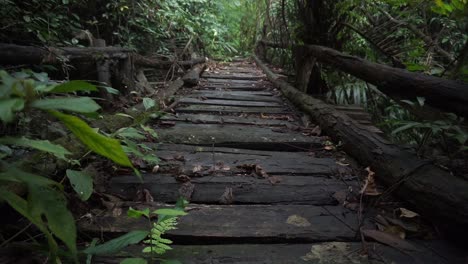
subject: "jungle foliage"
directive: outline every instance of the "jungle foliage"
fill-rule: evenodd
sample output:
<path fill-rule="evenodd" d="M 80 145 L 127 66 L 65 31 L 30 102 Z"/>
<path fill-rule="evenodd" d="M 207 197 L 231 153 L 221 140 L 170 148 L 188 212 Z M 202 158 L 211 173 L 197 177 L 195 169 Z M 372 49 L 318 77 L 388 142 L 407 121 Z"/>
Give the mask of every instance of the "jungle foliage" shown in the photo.
<path fill-rule="evenodd" d="M 445 1 L 421 0 L 416 1 L 398 0 L 366 1 L 343 0 L 339 1 L 308 1 L 296 0 L 270 1 L 266 0 L 266 4 L 269 8 L 264 9 L 264 25 L 266 33 L 262 34 L 263 39 L 286 46 L 293 44 L 313 44 L 327 46 L 371 61 L 439 77 L 458 80 L 462 82 L 468 81 L 468 2 L 464 0 Z M 415 144 L 420 150 L 424 146 L 442 145 L 446 153 L 458 153 L 466 150 L 467 134 L 465 121 L 461 118 L 451 115 L 440 114 L 433 116 L 427 113 L 416 117 L 413 110 L 423 110 L 425 106 L 416 101 L 410 102 L 396 98 L 390 98 L 380 92 L 374 86 L 326 65 L 317 64 L 314 68 L 316 84 L 324 87 L 324 97 L 331 103 L 348 105 L 362 105 L 373 114 L 374 120 L 396 142 Z M 267 56 L 271 61 L 293 72 L 298 69 L 294 56 L 288 49 L 268 49 Z"/>

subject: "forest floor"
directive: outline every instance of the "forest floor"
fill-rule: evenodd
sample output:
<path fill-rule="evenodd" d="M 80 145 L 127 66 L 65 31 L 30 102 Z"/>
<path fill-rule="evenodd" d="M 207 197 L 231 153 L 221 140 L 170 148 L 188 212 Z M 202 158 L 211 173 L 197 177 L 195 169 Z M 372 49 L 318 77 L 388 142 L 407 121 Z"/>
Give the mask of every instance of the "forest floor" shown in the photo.
<path fill-rule="evenodd" d="M 302 115 L 274 89 L 255 65 L 247 61 L 238 61 L 209 67 L 198 87 L 181 89 L 176 96 L 178 103 L 172 112 L 152 124 L 159 135 L 159 143 L 149 143 L 161 160 L 158 168 L 145 175 L 143 183 L 131 173 L 114 176 L 97 188 L 103 191 L 107 200 L 105 206 L 93 208 L 90 215 L 81 218 L 78 223 L 81 233 L 96 234 L 107 239 L 134 230 L 147 228 L 147 221 L 126 218 L 128 207 L 160 209 L 176 202 L 181 196 L 190 201 L 186 216 L 181 217 L 177 229 L 169 232 L 167 237 L 174 241 L 175 247 L 166 257 L 177 259 L 184 263 L 341 263 L 465 263 L 461 253 L 440 238 L 428 222 L 417 214 L 404 208 L 404 204 L 387 195 L 373 181 L 373 171 L 358 164 L 350 157 L 340 150 L 339 142 L 333 142 L 312 122 Z M 119 263 L 123 258 L 141 254 L 141 247 L 132 247 L 121 255 L 95 258 L 93 263 Z M 378 134 L 379 130 L 372 126 L 368 117 L 358 108 L 341 108 L 345 112 Z"/>

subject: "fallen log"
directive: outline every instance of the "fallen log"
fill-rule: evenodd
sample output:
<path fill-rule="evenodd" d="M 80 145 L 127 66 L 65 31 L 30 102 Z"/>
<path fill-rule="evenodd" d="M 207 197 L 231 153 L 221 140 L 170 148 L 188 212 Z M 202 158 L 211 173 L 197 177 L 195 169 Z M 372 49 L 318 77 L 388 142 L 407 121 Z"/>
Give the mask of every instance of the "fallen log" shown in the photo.
<path fill-rule="evenodd" d="M 197 58 L 187 61 L 163 61 L 146 57 L 142 56 L 138 54 L 134 54 L 134 63 L 139 66 L 146 67 L 162 69 L 168 68 L 172 66 L 173 65 L 178 65 L 182 67 L 191 67 L 197 64 L 203 63 L 206 62 L 206 58 Z"/>
<path fill-rule="evenodd" d="M 304 57 L 311 56 L 318 60 L 319 62 L 327 64 L 352 75 L 376 86 L 380 91 L 393 98 L 398 98 L 414 100 L 418 97 L 424 97 L 426 100 L 426 104 L 447 112 L 452 112 L 460 116 L 468 117 L 468 84 L 458 81 L 450 80 L 413 72 L 376 63 L 371 62 L 357 57 L 345 54 L 330 48 L 316 45 L 304 45 L 305 52 Z M 261 41 L 262 45 L 270 47 L 288 48 L 286 47 L 265 41 Z"/>
<path fill-rule="evenodd" d="M 198 64 L 194 66 L 193 65 L 192 69 L 187 72 L 182 78 L 183 81 L 186 86 L 190 87 L 198 85 L 199 79 L 200 81 L 200 76 L 204 70 L 205 70 L 206 66 L 205 64 Z"/>
<path fill-rule="evenodd" d="M 123 59 L 127 58 L 129 53 L 134 51 L 131 49 L 116 47 L 65 47 L 61 48 L 55 47 L 49 47 L 47 48 L 31 46 L 24 46 L 12 44 L 0 44 L 0 65 L 14 65 L 31 64 L 35 65 L 44 64 L 57 64 L 63 62 L 63 59 L 77 59 L 100 60 L 103 58 L 107 58 L 111 59 L 115 58 L 119 59 Z"/>
<path fill-rule="evenodd" d="M 299 91 L 281 79 L 275 74 L 262 62 L 255 55 L 254 57 L 257 63 L 264 71 L 271 82 L 280 89 L 285 96 L 304 111 L 313 117 L 325 132 L 336 140 L 343 142 L 343 147 L 345 151 L 360 161 L 360 163 L 371 168 L 376 174 L 377 180 L 390 188 L 398 196 L 412 207 L 416 211 L 432 220 L 442 228 L 457 235 L 461 233 L 468 234 L 468 181 L 456 176 L 426 160 L 419 159 L 416 155 L 393 144 L 375 133 L 370 132 L 347 116 L 337 111 L 333 106 Z"/>

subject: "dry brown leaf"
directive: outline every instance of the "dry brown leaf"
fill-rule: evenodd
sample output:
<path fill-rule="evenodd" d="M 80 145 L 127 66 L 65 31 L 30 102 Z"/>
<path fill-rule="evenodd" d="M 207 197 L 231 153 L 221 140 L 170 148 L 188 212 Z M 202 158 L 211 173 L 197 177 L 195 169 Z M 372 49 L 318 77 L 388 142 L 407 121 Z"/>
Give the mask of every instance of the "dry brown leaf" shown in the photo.
<path fill-rule="evenodd" d="M 403 208 L 399 208 L 400 214 L 400 218 L 414 218 L 419 216 L 419 214 L 417 214 L 417 213 L 407 209 Z"/>
<path fill-rule="evenodd" d="M 192 170 L 193 173 L 196 174 L 202 171 L 203 169 L 204 168 L 200 165 L 195 165 L 193 169 Z"/>
<path fill-rule="evenodd" d="M 376 196 L 381 195 L 381 191 L 380 193 L 377 189 L 377 186 L 375 182 L 375 177 L 374 179 L 375 173 L 369 168 L 371 167 L 367 167 L 366 170 L 368 173 L 368 175 L 362 188 L 360 192 L 362 194 L 369 196 Z"/>
<path fill-rule="evenodd" d="M 282 179 L 281 177 L 277 176 L 271 176 L 273 177 L 269 177 L 268 179 L 270 183 L 274 185 L 280 183 Z"/>
<path fill-rule="evenodd" d="M 334 147 L 329 145 L 328 145 L 323 148 L 328 151 L 334 150 Z"/>
<path fill-rule="evenodd" d="M 191 178 L 188 176 L 183 174 L 179 174 L 181 175 L 178 175 L 175 177 L 176 181 L 184 183 L 187 182 L 191 181 Z"/>
<path fill-rule="evenodd" d="M 380 231 L 376 230 L 361 230 L 361 233 L 366 237 L 371 238 L 381 243 L 395 248 L 404 251 L 421 251 L 417 248 L 411 243 L 405 240 L 404 240 L 397 236 Z"/>
<path fill-rule="evenodd" d="M 234 199 L 233 194 L 232 188 L 226 187 L 224 192 L 223 194 L 220 198 L 219 202 L 222 204 L 232 204 Z"/>
<path fill-rule="evenodd" d="M 143 190 L 138 190 L 136 196 L 136 201 L 141 202 L 154 202 L 154 199 L 151 194 L 149 190 L 145 189 L 141 189 Z"/>
<path fill-rule="evenodd" d="M 118 217 L 122 215 L 122 208 L 118 207 L 117 207 L 113 209 L 112 212 L 113 217 Z"/>
<path fill-rule="evenodd" d="M 393 235 L 397 236 L 402 239 L 405 239 L 406 237 L 406 233 L 404 229 L 399 226 L 391 225 L 384 227 L 383 232 Z"/>
<path fill-rule="evenodd" d="M 174 158 L 174 160 L 181 161 L 185 161 L 185 157 L 181 155 L 176 155 L 172 158 Z"/>
<path fill-rule="evenodd" d="M 263 178 L 268 178 L 269 176 L 266 172 L 261 166 L 257 165 L 255 165 L 255 173 L 259 176 Z"/>
<path fill-rule="evenodd" d="M 180 196 L 184 198 L 185 200 L 190 201 L 193 193 L 194 191 L 195 185 L 190 182 L 186 182 L 179 188 L 179 192 Z"/>
<path fill-rule="evenodd" d="M 320 136 L 322 132 L 321 128 L 319 127 L 321 126 L 315 126 L 310 133 L 310 135 L 315 136 Z"/>
<path fill-rule="evenodd" d="M 153 173 L 157 173 L 158 172 L 160 167 L 158 166 L 160 165 L 157 165 L 153 167 L 152 172 Z"/>
<path fill-rule="evenodd" d="M 348 166 L 351 164 L 345 163 L 343 163 L 339 161 L 338 161 L 335 163 L 341 166 Z"/>
<path fill-rule="evenodd" d="M 386 217 L 387 220 L 394 225 L 400 226 L 402 228 L 407 231 L 416 233 L 417 232 L 420 230 L 420 226 L 419 223 L 413 222 L 411 221 L 414 219 L 407 219 L 409 220 L 403 219 L 397 219 L 389 217 Z"/>

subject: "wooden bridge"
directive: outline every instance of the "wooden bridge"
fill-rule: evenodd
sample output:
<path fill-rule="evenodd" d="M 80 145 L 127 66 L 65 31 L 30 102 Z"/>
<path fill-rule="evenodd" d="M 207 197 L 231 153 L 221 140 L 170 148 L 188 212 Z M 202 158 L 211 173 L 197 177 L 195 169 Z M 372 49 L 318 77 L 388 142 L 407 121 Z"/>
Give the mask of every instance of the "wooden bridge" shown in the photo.
<path fill-rule="evenodd" d="M 145 176 L 143 184 L 133 175 L 116 175 L 105 187 L 109 196 L 116 198 L 107 210 L 96 209 L 94 218 L 79 220 L 80 230 L 109 238 L 134 230 L 147 228 L 147 221 L 127 218 L 126 211 L 129 207 L 157 209 L 171 205 L 181 196 L 189 200 L 188 215 L 181 218 L 177 230 L 170 231 L 167 237 L 175 242 L 174 249 L 165 257 L 179 260 L 183 263 L 266 263 L 270 264 L 307 263 L 465 263 L 462 254 L 447 243 L 437 238 L 429 223 L 416 214 L 408 214 L 403 204 L 389 196 L 385 196 L 376 207 L 378 197 L 371 193 L 383 191 L 371 183 L 372 171 L 364 171 L 365 164 L 360 165 L 340 149 L 339 142 L 332 142 L 313 121 L 309 120 L 298 111 L 267 80 L 263 72 L 249 61 L 239 61 L 208 69 L 198 87 L 181 89 L 177 95 L 178 104 L 170 114 L 153 124 L 158 131 L 160 143 L 147 143 L 156 149 L 161 161 L 160 167 Z M 349 107 L 336 109 L 356 119 L 372 133 L 379 133 L 378 129 L 371 126 L 368 116 L 358 108 Z M 134 247 L 119 255 L 95 258 L 93 263 L 117 263 L 128 256 L 141 256 L 141 247 Z"/>

